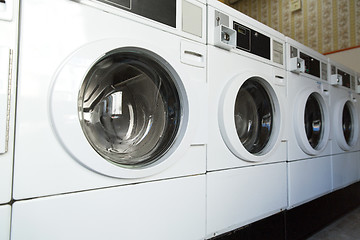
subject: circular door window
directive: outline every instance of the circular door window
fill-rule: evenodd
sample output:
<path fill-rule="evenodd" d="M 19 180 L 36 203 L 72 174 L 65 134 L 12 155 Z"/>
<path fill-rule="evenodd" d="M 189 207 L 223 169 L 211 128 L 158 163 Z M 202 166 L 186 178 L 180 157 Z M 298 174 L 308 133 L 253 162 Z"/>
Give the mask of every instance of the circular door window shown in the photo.
<path fill-rule="evenodd" d="M 351 150 L 358 142 L 359 132 L 359 122 L 358 113 L 353 99 L 343 98 L 339 100 L 338 99 L 334 113 L 334 122 L 333 120 L 335 131 L 335 137 L 338 145 L 342 150 L 347 151 Z"/>
<path fill-rule="evenodd" d="M 318 149 L 323 138 L 323 134 L 324 130 L 323 125 L 323 113 L 321 105 L 317 98 L 315 93 L 311 93 L 306 102 L 304 116 L 304 122 L 305 130 L 308 141 L 310 145 L 313 149 Z"/>
<path fill-rule="evenodd" d="M 353 123 L 354 125 L 353 118 L 351 108 L 351 103 L 348 101 L 347 101 L 344 106 L 342 114 L 342 127 L 343 135 L 347 144 L 350 145 L 353 143 L 354 135 L 354 130 Z"/>
<path fill-rule="evenodd" d="M 145 51 L 140 49 L 125 48 L 110 52 L 105 55 L 93 65 L 87 74 L 82 84 L 78 98 L 78 109 L 81 126 L 86 138 L 96 152 L 112 163 L 127 168 L 140 168 L 153 163 L 163 156 L 172 145 L 178 133 L 182 112 L 179 94 L 176 86 L 174 76 L 167 71 L 165 66 Z"/>
<path fill-rule="evenodd" d="M 235 76 L 225 87 L 220 99 L 219 110 L 219 126 L 222 137 L 226 145 L 233 154 L 244 161 L 255 162 L 259 162 L 267 160 L 269 156 L 277 147 L 280 142 L 282 119 L 282 107 L 279 100 L 282 96 L 277 94 L 268 80 L 270 76 L 260 76 L 256 73 L 249 72 L 245 72 Z"/>
<path fill-rule="evenodd" d="M 252 154 L 260 154 L 269 142 L 273 126 L 273 109 L 272 102 L 266 90 L 259 82 L 254 79 L 250 78 L 242 85 L 237 95 L 235 103 L 234 114 L 235 126 L 238 137 L 245 149 Z"/>
<path fill-rule="evenodd" d="M 295 133 L 298 143 L 300 147 L 306 154 L 313 155 L 318 155 L 325 149 L 327 145 L 330 132 L 329 117 L 328 108 L 326 100 L 326 96 L 322 95 L 318 92 L 314 92 L 312 88 L 308 88 L 301 92 L 297 97 L 296 105 L 294 107 L 294 127 Z"/>

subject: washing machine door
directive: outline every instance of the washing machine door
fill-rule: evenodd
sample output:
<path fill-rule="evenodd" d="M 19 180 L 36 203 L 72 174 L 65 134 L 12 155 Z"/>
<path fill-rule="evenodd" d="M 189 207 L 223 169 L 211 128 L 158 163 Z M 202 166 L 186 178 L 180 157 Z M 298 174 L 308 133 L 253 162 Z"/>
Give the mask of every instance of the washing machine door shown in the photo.
<path fill-rule="evenodd" d="M 355 146 L 358 141 L 359 133 L 359 121 L 357 109 L 354 102 L 355 100 L 351 98 L 344 98 L 337 102 L 335 109 L 335 113 L 334 124 L 336 124 L 335 129 L 335 134 L 336 140 L 341 149 L 345 151 L 349 151 Z"/>
<path fill-rule="evenodd" d="M 82 129 L 88 141 L 97 152 L 104 158 L 123 167 L 138 168 L 151 164 L 166 153 L 177 135 L 181 116 L 180 98 L 175 83 L 174 77 L 157 61 L 145 50 L 129 48 L 121 48 L 108 53 L 95 63 L 86 75 L 79 93 L 78 109 Z"/>
<path fill-rule="evenodd" d="M 219 107 L 219 121 L 221 134 L 227 146 L 234 155 L 246 161 L 255 162 L 259 162 L 265 160 L 271 152 L 275 149 L 280 140 L 281 112 L 278 98 L 273 88 L 270 83 L 268 76 L 262 76 L 258 74 L 249 73 L 245 73 L 237 76 L 230 81 L 222 95 Z"/>
<path fill-rule="evenodd" d="M 294 107 L 294 128 L 296 135 L 297 140 L 300 147 L 304 152 L 310 155 L 316 155 L 322 152 L 325 148 L 328 142 L 330 126 L 328 107 L 324 98 L 324 94 L 315 90 L 311 88 L 307 88 L 300 93 L 296 98 L 297 102 Z"/>
<path fill-rule="evenodd" d="M 177 159 L 175 154 L 182 142 L 186 129 L 188 119 L 186 94 L 180 78 L 174 68 L 163 58 L 154 52 L 140 47 L 122 47 L 113 42 L 105 42 L 92 44 L 78 51 L 70 57 L 55 76 L 51 99 L 50 110 L 55 132 L 64 147 L 72 157 L 83 165 L 95 171 L 112 176 L 126 178 L 134 178 L 148 176 L 163 170 Z"/>

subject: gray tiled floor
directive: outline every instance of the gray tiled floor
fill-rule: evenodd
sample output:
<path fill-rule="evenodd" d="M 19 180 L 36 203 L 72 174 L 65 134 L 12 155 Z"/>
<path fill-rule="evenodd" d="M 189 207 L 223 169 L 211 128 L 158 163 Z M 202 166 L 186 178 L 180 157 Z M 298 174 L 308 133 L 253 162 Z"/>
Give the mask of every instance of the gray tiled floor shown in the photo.
<path fill-rule="evenodd" d="M 360 207 L 359 207 L 338 220 L 319 232 L 315 234 L 311 237 L 306 240 L 359 240 L 360 238 Z"/>

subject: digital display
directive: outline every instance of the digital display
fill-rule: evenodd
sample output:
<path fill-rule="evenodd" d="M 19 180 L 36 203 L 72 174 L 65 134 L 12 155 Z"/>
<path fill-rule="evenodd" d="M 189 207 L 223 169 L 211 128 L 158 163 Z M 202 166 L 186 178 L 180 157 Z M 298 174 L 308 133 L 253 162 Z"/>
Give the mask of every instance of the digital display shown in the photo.
<path fill-rule="evenodd" d="M 254 30 L 234 21 L 233 24 L 233 28 L 237 33 L 237 48 L 243 50 L 247 51 L 253 54 L 267 59 L 270 60 L 270 37 L 267 36 L 259 32 Z"/>
<path fill-rule="evenodd" d="M 300 58 L 304 60 L 305 64 L 305 73 L 307 73 L 316 77 L 320 77 L 320 61 L 308 55 L 301 52 L 300 53 Z"/>
<path fill-rule="evenodd" d="M 167 25 L 176 28 L 176 0 L 96 0 L 102 2 L 120 9 L 128 11 L 133 13 L 153 20 Z"/>
<path fill-rule="evenodd" d="M 246 30 L 242 28 L 238 28 L 237 32 L 238 30 L 238 33 L 244 34 L 242 35 L 246 35 Z"/>
<path fill-rule="evenodd" d="M 343 71 L 338 69 L 338 74 L 342 76 L 342 86 L 343 86 L 350 89 L 351 88 L 350 85 L 350 75 L 347 73 Z"/>

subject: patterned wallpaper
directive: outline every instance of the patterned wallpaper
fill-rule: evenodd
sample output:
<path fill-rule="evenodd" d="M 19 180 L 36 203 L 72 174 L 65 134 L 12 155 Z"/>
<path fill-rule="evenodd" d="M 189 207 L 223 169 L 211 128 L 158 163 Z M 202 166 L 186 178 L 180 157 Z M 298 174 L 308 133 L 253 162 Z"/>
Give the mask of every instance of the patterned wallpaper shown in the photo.
<path fill-rule="evenodd" d="M 228 4 L 229 0 L 219 0 L 277 30 L 290 37 L 322 53 L 325 53 L 360 45 L 360 0 L 302 0 L 302 7 L 300 11 L 290 12 L 290 0 L 241 0 L 232 5 Z"/>

